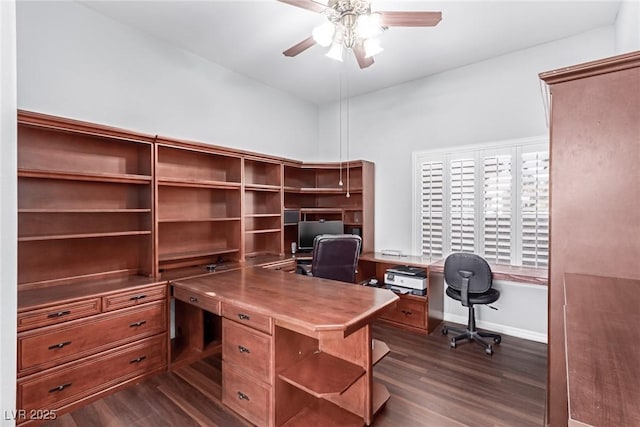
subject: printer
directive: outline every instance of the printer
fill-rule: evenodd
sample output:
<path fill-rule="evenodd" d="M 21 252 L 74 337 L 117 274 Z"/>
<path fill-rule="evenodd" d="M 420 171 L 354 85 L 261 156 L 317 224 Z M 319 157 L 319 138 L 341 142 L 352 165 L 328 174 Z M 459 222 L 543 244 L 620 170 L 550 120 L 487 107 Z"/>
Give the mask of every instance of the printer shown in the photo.
<path fill-rule="evenodd" d="M 387 269 L 384 275 L 384 282 L 387 288 L 399 293 L 405 294 L 409 293 L 415 295 L 426 295 L 427 287 L 427 271 L 423 268 L 399 265 Z"/>

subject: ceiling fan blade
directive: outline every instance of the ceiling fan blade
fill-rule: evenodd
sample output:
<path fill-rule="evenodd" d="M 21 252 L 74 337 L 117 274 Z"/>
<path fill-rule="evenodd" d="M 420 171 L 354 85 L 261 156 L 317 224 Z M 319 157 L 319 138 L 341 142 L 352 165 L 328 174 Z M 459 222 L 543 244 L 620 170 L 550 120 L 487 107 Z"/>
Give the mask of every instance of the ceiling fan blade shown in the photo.
<path fill-rule="evenodd" d="M 373 57 L 365 57 L 365 51 L 362 45 L 354 45 L 352 49 L 353 51 L 359 66 L 362 69 L 366 68 L 372 65 L 374 61 Z"/>
<path fill-rule="evenodd" d="M 297 55 L 311 47 L 316 44 L 316 43 L 312 36 L 307 38 L 288 49 L 283 52 L 284 56 L 293 57 Z"/>
<path fill-rule="evenodd" d="M 327 6 L 312 0 L 277 0 L 290 5 L 309 10 L 319 13 L 322 13 L 327 7 Z"/>
<path fill-rule="evenodd" d="M 442 19 L 442 12 L 416 12 L 408 11 L 392 12 L 386 11 L 384 12 L 380 12 L 382 16 L 381 21 L 381 25 L 385 26 L 408 27 L 428 27 L 437 25 Z"/>

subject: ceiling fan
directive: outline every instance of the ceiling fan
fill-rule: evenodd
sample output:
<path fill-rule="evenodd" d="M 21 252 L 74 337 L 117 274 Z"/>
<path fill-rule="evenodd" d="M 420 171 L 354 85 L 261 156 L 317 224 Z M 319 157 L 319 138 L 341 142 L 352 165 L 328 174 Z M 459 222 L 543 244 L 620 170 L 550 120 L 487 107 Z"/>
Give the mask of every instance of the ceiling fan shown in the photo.
<path fill-rule="evenodd" d="M 330 48 L 326 55 L 331 58 L 342 61 L 345 49 L 353 51 L 360 68 L 366 68 L 374 63 L 373 56 L 383 50 L 377 37 L 382 32 L 392 26 L 411 27 L 429 27 L 437 25 L 441 20 L 441 12 L 413 11 L 393 11 L 371 12 L 371 0 L 308 0 L 277 0 L 284 3 L 319 13 L 325 16 L 327 20 L 313 30 L 312 35 L 283 52 L 284 56 L 293 57 L 316 44 Z"/>

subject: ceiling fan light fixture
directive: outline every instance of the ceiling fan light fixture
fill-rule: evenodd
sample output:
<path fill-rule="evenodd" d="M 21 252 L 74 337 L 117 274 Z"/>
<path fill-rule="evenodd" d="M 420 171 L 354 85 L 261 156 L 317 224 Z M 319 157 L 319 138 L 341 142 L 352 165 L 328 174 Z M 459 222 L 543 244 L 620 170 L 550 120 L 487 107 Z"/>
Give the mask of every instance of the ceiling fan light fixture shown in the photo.
<path fill-rule="evenodd" d="M 368 39 L 376 36 L 382 33 L 383 29 L 382 24 L 382 15 L 379 13 L 370 13 L 357 16 L 356 26 L 355 30 L 358 38 L 364 39 Z"/>
<path fill-rule="evenodd" d="M 365 58 L 369 58 L 380 53 L 384 50 L 380 44 L 379 40 L 374 38 L 370 38 L 365 40 L 363 44 L 365 51 Z"/>
<path fill-rule="evenodd" d="M 341 62 L 343 61 L 344 47 L 343 42 L 341 41 L 334 41 L 329 50 L 326 54 L 326 56 L 330 58 Z"/>
<path fill-rule="evenodd" d="M 327 47 L 331 45 L 333 41 L 336 28 L 335 24 L 329 21 L 327 21 L 313 29 L 312 34 L 313 38 L 317 44 L 323 47 Z"/>

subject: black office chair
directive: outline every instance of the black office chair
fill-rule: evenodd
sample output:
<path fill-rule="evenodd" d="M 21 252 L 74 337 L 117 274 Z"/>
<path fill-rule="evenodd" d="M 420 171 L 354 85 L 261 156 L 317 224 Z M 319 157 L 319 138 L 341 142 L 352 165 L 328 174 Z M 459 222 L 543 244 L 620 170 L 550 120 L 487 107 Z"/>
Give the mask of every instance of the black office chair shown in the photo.
<path fill-rule="evenodd" d="M 453 253 L 446 258 L 444 268 L 444 277 L 447 284 L 446 294 L 450 297 L 461 302 L 463 306 L 468 307 L 469 311 L 467 329 L 463 330 L 447 326 L 443 326 L 442 333 L 446 336 L 450 330 L 459 334 L 451 339 L 450 346 L 454 349 L 460 340 L 474 341 L 484 347 L 486 353 L 490 355 L 494 352 L 492 345 L 481 338 L 492 338 L 494 344 L 499 344 L 502 336 L 492 333 L 476 331 L 474 304 L 489 304 L 497 301 L 500 295 L 498 290 L 492 288 L 492 274 L 491 269 L 486 260 L 476 254 L 460 253 Z"/>
<path fill-rule="evenodd" d="M 362 240 L 360 236 L 349 234 L 332 235 L 327 234 L 317 236 L 314 240 L 311 268 L 310 272 L 303 267 L 298 267 L 297 272 L 306 275 L 351 283 L 355 283 L 356 275 L 356 271 Z"/>

